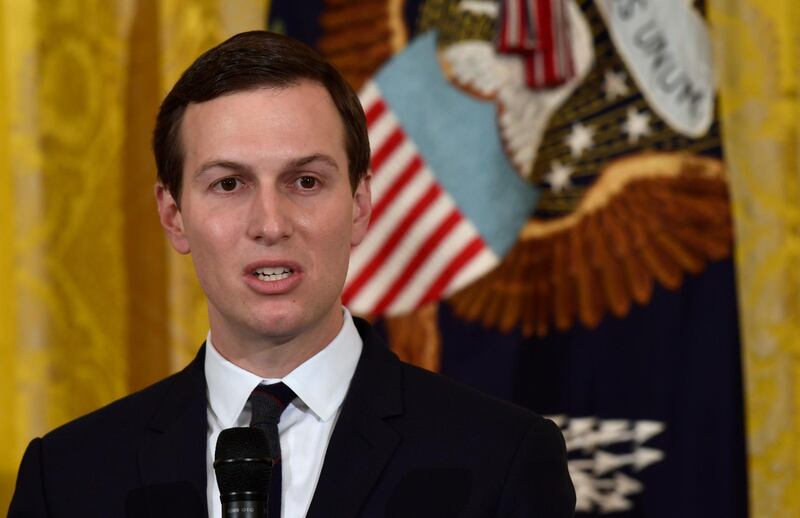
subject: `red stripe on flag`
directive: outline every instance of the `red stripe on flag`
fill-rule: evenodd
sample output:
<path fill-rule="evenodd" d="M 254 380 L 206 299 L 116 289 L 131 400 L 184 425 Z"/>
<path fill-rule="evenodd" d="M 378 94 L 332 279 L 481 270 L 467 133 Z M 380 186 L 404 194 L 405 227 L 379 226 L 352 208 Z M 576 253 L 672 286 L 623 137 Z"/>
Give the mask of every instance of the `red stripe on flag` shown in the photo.
<path fill-rule="evenodd" d="M 372 155 L 371 166 L 373 174 L 377 174 L 384 162 L 396 149 L 405 138 L 403 130 L 399 127 L 397 127 L 378 150 Z"/>
<path fill-rule="evenodd" d="M 369 127 L 379 118 L 385 113 L 386 109 L 386 105 L 383 99 L 377 99 L 369 108 L 366 112 L 366 116 L 367 126 Z"/>
<path fill-rule="evenodd" d="M 526 22 L 530 33 L 529 38 L 529 45 L 525 46 L 527 50 L 534 50 L 539 47 L 539 40 L 540 36 L 536 18 L 534 15 L 535 5 L 539 0 L 528 0 L 525 2 Z"/>
<path fill-rule="evenodd" d="M 497 45 L 498 52 L 520 54 L 525 61 L 526 84 L 532 88 L 548 88 L 562 84 L 574 76 L 569 35 L 569 19 L 564 0 L 502 0 L 498 31 L 500 35 Z"/>
<path fill-rule="evenodd" d="M 497 46 L 501 51 L 505 51 L 509 48 L 507 32 L 508 16 L 508 8 L 504 1 L 501 7 L 498 40 Z"/>
<path fill-rule="evenodd" d="M 480 237 L 476 236 L 473 240 L 469 242 L 455 258 L 450 263 L 421 300 L 417 306 L 420 306 L 424 304 L 438 299 L 456 274 L 476 255 L 483 249 L 485 245 Z"/>
<path fill-rule="evenodd" d="M 428 238 L 419 249 L 412 259 L 403 270 L 389 289 L 372 310 L 370 314 L 377 315 L 381 315 L 411 280 L 422 264 L 438 245 L 462 219 L 462 215 L 455 208 Z"/>
<path fill-rule="evenodd" d="M 388 207 L 422 167 L 423 163 L 419 155 L 415 155 L 411 161 L 397 178 L 393 182 L 379 201 L 373 207 L 369 224 L 370 229 L 381 216 Z"/>
<path fill-rule="evenodd" d="M 354 297 L 391 254 L 411 226 L 443 192 L 441 187 L 434 182 L 394 229 L 384 244 L 375 254 L 367 265 L 361 271 L 349 286 L 344 291 L 342 298 L 345 305 Z"/>
<path fill-rule="evenodd" d="M 524 48 L 527 33 L 526 26 L 526 16 L 524 16 L 525 10 L 525 0 L 516 0 L 516 11 L 518 15 L 517 21 L 518 23 L 518 30 L 517 39 L 514 43 L 517 48 Z"/>
<path fill-rule="evenodd" d="M 536 61 L 536 53 L 533 54 L 528 56 L 523 59 L 523 63 L 525 71 L 526 79 L 526 84 L 531 85 L 539 85 L 539 79 L 536 74 L 535 59 Z"/>
<path fill-rule="evenodd" d="M 544 78 L 543 85 L 548 86 L 558 82 L 558 77 L 555 70 L 554 56 L 555 52 L 554 43 L 554 31 L 552 14 L 551 9 L 551 0 L 539 0 L 537 3 L 537 24 L 539 31 L 539 53 L 543 59 L 544 67 Z"/>

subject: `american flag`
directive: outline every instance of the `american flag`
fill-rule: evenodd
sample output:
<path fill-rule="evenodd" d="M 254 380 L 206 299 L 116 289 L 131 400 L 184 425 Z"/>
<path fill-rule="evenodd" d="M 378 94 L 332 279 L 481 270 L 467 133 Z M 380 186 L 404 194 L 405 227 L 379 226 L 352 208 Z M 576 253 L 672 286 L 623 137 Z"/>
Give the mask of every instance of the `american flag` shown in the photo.
<path fill-rule="evenodd" d="M 557 86 L 566 82 L 574 76 L 567 6 L 565 0 L 503 0 L 498 23 L 497 48 L 500 53 L 513 53 L 525 56 L 526 83 L 532 88 L 544 88 Z"/>
<path fill-rule="evenodd" d="M 356 313 L 368 315 L 395 314 L 407 312 L 427 303 L 450 295 L 496 265 L 499 258 L 484 241 L 477 229 L 461 212 L 453 199 L 436 178 L 415 144 L 408 136 L 374 80 L 364 87 L 360 95 L 366 113 L 371 147 L 373 151 L 371 164 L 373 209 L 371 223 L 366 237 L 353 251 L 343 294 L 343 303 Z"/>

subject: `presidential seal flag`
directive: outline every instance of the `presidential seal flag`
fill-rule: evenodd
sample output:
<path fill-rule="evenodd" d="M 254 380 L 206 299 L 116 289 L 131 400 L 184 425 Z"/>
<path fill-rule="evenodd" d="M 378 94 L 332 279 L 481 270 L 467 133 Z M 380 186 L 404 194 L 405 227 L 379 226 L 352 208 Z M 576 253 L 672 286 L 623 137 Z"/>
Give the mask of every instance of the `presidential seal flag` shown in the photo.
<path fill-rule="evenodd" d="M 372 0 L 350 5 L 331 1 L 320 7 L 318 48 L 339 60 L 352 82 L 360 86 L 372 145 L 375 218 L 364 242 L 353 250 L 344 301 L 353 311 L 374 317 L 399 356 L 545 414 L 562 428 L 577 499 L 576 515 L 636 518 L 748 516 L 737 306 L 731 253 L 733 244 L 727 171 L 718 124 L 709 31 L 701 9 L 691 3 L 596 0 L 432 0 L 402 3 Z M 358 11 L 351 25 L 340 14 Z"/>

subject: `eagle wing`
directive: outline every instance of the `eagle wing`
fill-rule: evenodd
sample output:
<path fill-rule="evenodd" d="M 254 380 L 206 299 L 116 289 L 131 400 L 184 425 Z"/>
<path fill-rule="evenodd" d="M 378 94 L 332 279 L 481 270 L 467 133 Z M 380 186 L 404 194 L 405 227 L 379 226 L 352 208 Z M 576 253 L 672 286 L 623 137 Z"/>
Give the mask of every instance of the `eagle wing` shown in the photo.
<path fill-rule="evenodd" d="M 652 296 L 654 281 L 669 289 L 678 289 L 685 273 L 695 274 L 702 271 L 707 263 L 730 256 L 732 245 L 732 225 L 724 167 L 718 159 L 680 153 L 659 153 L 651 152 L 625 157 L 607 165 L 596 182 L 587 190 L 576 210 L 567 216 L 553 220 L 530 220 L 521 232 L 519 240 L 496 269 L 451 297 L 450 301 L 457 315 L 506 332 L 519 325 L 525 335 L 545 335 L 553 329 L 566 330 L 578 321 L 588 328 L 595 328 L 607 312 L 619 317 L 628 314 L 633 303 L 646 304 Z"/>

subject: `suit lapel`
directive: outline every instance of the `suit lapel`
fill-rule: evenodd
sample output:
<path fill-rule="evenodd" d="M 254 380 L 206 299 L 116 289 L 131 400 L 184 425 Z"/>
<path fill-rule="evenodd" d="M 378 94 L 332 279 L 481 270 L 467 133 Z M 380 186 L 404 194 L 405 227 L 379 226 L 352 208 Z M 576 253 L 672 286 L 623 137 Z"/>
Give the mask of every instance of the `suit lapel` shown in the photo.
<path fill-rule="evenodd" d="M 354 320 L 364 343 L 364 347 L 327 450 L 322 470 L 307 518 L 353 517 L 357 515 L 377 479 L 394 452 L 400 438 L 396 431 L 383 420 L 388 417 L 400 415 L 402 411 L 402 375 L 401 364 L 367 323 L 359 319 Z"/>
<path fill-rule="evenodd" d="M 187 509 L 207 516 L 206 485 L 207 397 L 204 369 L 204 357 L 205 347 L 202 347 L 193 362 L 174 377 L 171 384 L 163 395 L 163 401 L 150 420 L 139 455 L 139 462 L 142 481 L 142 496 L 151 516 L 165 516 L 168 509 L 181 509 L 180 516 L 188 516 Z"/>

